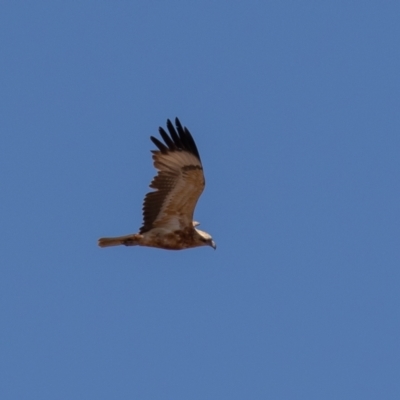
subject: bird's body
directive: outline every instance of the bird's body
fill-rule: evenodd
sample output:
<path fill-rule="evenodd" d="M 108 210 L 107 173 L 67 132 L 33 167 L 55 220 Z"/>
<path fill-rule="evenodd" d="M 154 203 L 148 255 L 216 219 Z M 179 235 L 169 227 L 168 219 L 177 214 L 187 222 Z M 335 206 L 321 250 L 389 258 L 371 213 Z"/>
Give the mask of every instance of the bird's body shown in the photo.
<path fill-rule="evenodd" d="M 188 228 L 188 227 L 181 230 L 171 231 L 161 228 L 155 228 L 142 234 L 138 233 L 114 238 L 101 238 L 99 241 L 99 247 L 105 247 L 121 245 L 130 246 L 145 246 L 171 250 L 179 250 L 202 246 L 204 245 L 203 239 L 204 237 L 199 234 L 199 230 L 195 228 Z"/>
<path fill-rule="evenodd" d="M 194 208 L 205 186 L 203 170 L 196 144 L 187 128 L 183 128 L 176 117 L 176 130 L 169 120 L 167 121 L 168 135 L 164 129 L 159 128 L 160 134 L 166 144 L 153 137 L 150 138 L 159 150 L 152 150 L 154 165 L 158 172 L 150 185 L 156 191 L 149 192 L 145 197 L 143 207 L 143 224 L 138 233 L 114 238 L 101 238 L 98 243 L 100 247 L 105 247 L 121 245 L 130 246 L 145 246 L 171 250 L 178 250 L 208 245 L 214 248 L 217 247 L 209 234 L 194 227 L 200 223 L 193 221 Z"/>

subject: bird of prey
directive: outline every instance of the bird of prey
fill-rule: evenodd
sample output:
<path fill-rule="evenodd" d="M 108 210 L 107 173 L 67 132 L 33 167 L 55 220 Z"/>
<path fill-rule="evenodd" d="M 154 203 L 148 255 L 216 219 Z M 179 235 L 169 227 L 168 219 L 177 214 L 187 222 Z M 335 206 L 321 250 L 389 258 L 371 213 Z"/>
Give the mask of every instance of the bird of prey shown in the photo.
<path fill-rule="evenodd" d="M 149 186 L 155 190 L 146 194 L 143 205 L 143 223 L 138 233 L 117 237 L 99 239 L 98 246 L 103 247 L 122 245 L 129 246 L 145 246 L 171 250 L 178 250 L 204 246 L 210 246 L 216 249 L 216 245 L 211 236 L 207 233 L 195 228 L 200 224 L 193 220 L 195 206 L 205 186 L 205 182 L 202 165 L 197 147 L 191 134 L 187 128 L 182 126 L 178 118 L 175 118 L 175 128 L 169 119 L 167 122 L 167 127 L 169 134 L 160 126 L 159 131 L 164 143 L 155 137 L 150 137 L 153 143 L 157 146 L 158 150 L 152 150 L 154 167 L 159 171 Z"/>

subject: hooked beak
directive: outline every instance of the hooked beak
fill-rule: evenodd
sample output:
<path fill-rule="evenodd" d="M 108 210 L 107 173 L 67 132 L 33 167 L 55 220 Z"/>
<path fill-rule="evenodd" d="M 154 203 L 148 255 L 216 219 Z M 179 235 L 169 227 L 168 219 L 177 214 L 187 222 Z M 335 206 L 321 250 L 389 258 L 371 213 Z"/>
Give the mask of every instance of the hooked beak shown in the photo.
<path fill-rule="evenodd" d="M 216 249 L 216 243 L 212 240 L 211 239 L 210 245 L 215 251 Z"/>

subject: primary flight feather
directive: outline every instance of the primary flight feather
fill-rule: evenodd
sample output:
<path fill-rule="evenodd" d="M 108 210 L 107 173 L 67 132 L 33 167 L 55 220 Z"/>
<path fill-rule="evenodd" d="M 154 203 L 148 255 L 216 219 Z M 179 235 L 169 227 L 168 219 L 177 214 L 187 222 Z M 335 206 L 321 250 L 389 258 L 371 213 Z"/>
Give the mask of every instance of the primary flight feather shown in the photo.
<path fill-rule="evenodd" d="M 203 169 L 197 147 L 191 134 L 187 128 L 182 126 L 178 118 L 175 118 L 175 126 L 167 119 L 167 127 L 168 133 L 160 127 L 159 132 L 164 143 L 151 135 L 152 142 L 157 146 L 158 150 L 152 150 L 154 166 L 159 171 L 149 186 L 155 190 L 146 194 L 143 205 L 143 223 L 138 233 L 119 237 L 99 239 L 98 243 L 100 247 L 104 247 L 120 245 L 133 246 L 138 245 L 173 250 L 178 250 L 208 245 L 215 249 L 216 245 L 211 236 L 207 233 L 195 228 L 199 223 L 193 220 L 194 209 L 205 185 Z"/>

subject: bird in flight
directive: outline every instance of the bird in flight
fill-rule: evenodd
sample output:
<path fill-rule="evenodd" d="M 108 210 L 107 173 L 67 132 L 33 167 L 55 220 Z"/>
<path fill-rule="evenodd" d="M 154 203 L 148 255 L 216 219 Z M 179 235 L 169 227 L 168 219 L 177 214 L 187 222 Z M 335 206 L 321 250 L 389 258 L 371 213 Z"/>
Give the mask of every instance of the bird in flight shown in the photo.
<path fill-rule="evenodd" d="M 178 118 L 175 118 L 175 128 L 171 121 L 167 119 L 167 127 L 169 134 L 160 126 L 159 131 L 164 143 L 151 135 L 151 140 L 157 146 L 158 150 L 152 150 L 154 167 L 159 171 L 149 186 L 155 190 L 146 194 L 143 205 L 143 223 L 138 233 L 118 237 L 100 238 L 97 244 L 101 247 L 105 247 L 121 245 L 130 246 L 144 246 L 172 250 L 178 250 L 204 246 L 210 246 L 216 249 L 216 245 L 211 235 L 196 228 L 200 223 L 193 220 L 195 206 L 205 186 L 205 181 L 199 153 L 197 147 L 191 134 L 187 128 L 182 126 Z"/>

